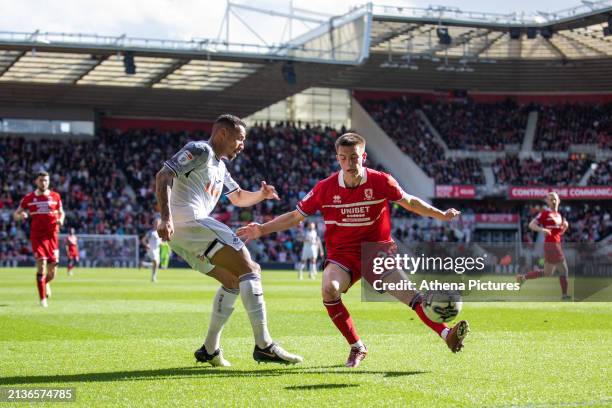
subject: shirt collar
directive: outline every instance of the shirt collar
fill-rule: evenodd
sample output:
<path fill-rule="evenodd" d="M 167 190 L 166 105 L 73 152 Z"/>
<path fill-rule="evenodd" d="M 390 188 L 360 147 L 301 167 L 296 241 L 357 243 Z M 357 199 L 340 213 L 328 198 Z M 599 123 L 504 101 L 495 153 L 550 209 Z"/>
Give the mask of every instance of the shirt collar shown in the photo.
<path fill-rule="evenodd" d="M 361 173 L 361 177 L 360 186 L 366 183 L 367 181 L 367 174 L 366 167 L 362 167 Z M 338 174 L 338 182 L 340 187 L 346 188 L 343 176 L 343 170 L 340 170 Z"/>

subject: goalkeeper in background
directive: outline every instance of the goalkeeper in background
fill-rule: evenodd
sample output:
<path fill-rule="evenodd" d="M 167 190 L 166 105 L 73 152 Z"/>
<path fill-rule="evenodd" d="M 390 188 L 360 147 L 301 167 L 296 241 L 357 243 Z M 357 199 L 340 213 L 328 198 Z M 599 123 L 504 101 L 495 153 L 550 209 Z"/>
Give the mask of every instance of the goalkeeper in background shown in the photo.
<path fill-rule="evenodd" d="M 167 269 L 168 267 L 171 254 L 171 250 L 169 245 L 167 241 L 162 241 L 159 248 L 160 254 L 160 267 L 163 269 Z"/>

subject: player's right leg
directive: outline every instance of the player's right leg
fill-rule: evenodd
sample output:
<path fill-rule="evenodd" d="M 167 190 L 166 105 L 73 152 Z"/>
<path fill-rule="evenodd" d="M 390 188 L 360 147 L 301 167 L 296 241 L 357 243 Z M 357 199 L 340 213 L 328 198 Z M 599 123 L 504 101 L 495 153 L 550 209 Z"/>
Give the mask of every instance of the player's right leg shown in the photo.
<path fill-rule="evenodd" d="M 206 338 L 201 348 L 194 353 L 196 360 L 203 363 L 208 363 L 214 366 L 231 366 L 231 363 L 224 358 L 222 350 L 220 346 L 220 338 L 224 326 L 229 319 L 234 310 L 236 301 L 239 296 L 239 282 L 237 277 L 228 271 L 217 266 L 207 274 L 217 280 L 221 283 L 213 299 L 212 306 L 211 317 Z"/>
<path fill-rule="evenodd" d="M 367 355 L 367 349 L 364 343 L 361 341 L 349 312 L 342 301 L 341 295 L 348 290 L 352 281 L 350 273 L 345 267 L 333 262 L 329 262 L 323 271 L 322 290 L 323 303 L 332 321 L 351 347 L 348 358 L 345 364 L 346 367 L 357 367 Z"/>
<path fill-rule="evenodd" d="M 267 315 L 261 279 L 261 270 L 258 264 L 252 260 L 248 251 L 243 244 L 238 250 L 229 245 L 225 245 L 217 251 L 210 258 L 212 264 L 228 271 L 238 277 L 240 296 L 249 317 L 256 343 L 252 357 L 259 362 L 271 362 L 289 364 L 294 364 L 303 361 L 302 357 L 289 353 L 272 340 L 267 325 Z"/>
<path fill-rule="evenodd" d="M 38 293 L 39 293 L 40 304 L 43 308 L 48 306 L 47 299 L 46 288 L 45 273 L 46 263 L 46 259 L 36 258 L 36 277 Z"/>

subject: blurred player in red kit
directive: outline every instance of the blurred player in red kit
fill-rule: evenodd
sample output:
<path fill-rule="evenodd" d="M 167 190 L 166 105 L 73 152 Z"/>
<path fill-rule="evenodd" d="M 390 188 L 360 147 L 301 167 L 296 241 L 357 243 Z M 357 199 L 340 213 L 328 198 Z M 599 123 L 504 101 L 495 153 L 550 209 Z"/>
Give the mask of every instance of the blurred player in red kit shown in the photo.
<path fill-rule="evenodd" d="M 556 192 L 549 192 L 546 198 L 548 208 L 540 212 L 537 217 L 530 222 L 529 228 L 534 231 L 543 233 L 545 237 L 544 242 L 544 270 L 535 270 L 526 274 L 521 274 L 517 275 L 517 280 L 521 285 L 527 280 L 539 278 L 545 276 L 551 276 L 557 270 L 559 273 L 559 278 L 562 294 L 562 300 L 569 300 L 572 298 L 568 294 L 568 266 L 562 248 L 561 240 L 563 235 L 569 227 L 567 220 L 559 213 L 560 198 Z"/>
<path fill-rule="evenodd" d="M 393 201 L 412 212 L 444 221 L 449 221 L 460 215 L 459 211 L 452 209 L 442 211 L 404 192 L 395 179 L 388 174 L 363 167 L 366 158 L 364 138 L 356 133 L 346 133 L 337 139 L 335 144 L 336 154 L 341 170 L 321 181 L 297 204 L 296 210 L 284 214 L 262 225 L 253 223 L 238 229 L 238 236 L 243 239 L 256 239 L 264 235 L 295 227 L 308 216 L 321 212 L 325 223 L 325 241 L 328 254 L 323 274 L 322 287 L 323 303 L 332 321 L 350 345 L 350 353 L 345 365 L 349 367 L 357 367 L 367 354 L 367 348 L 358 335 L 352 319 L 340 296 L 363 276 L 367 280 L 369 270 L 362 271 L 362 254 L 361 244 L 365 242 L 375 243 L 383 248 L 394 246 L 391 236 L 391 221 L 388 202 Z M 463 341 L 469 330 L 468 322 L 462 320 L 452 328 L 443 323 L 434 322 L 425 315 L 422 305 L 424 294 L 414 291 L 388 292 L 413 309 L 422 321 L 442 338 L 454 353 L 462 349 Z"/>
<path fill-rule="evenodd" d="M 63 211 L 60 195 L 56 192 L 49 190 L 49 173 L 42 171 L 37 174 L 35 182 L 37 189 L 24 197 L 14 215 L 15 220 L 19 221 L 31 217 L 30 238 L 32 249 L 36 262 L 36 275 L 37 285 L 41 306 L 47 307 L 47 299 L 51 293 L 49 284 L 54 278 L 57 271 L 57 266 L 59 258 L 59 239 L 58 234 L 60 226 L 63 224 L 65 215 Z"/>
<path fill-rule="evenodd" d="M 71 227 L 69 235 L 65 239 L 65 244 L 67 256 L 68 257 L 67 274 L 70 276 L 74 275 L 72 271 L 77 263 L 79 262 L 78 238 L 75 233 L 75 229 Z"/>

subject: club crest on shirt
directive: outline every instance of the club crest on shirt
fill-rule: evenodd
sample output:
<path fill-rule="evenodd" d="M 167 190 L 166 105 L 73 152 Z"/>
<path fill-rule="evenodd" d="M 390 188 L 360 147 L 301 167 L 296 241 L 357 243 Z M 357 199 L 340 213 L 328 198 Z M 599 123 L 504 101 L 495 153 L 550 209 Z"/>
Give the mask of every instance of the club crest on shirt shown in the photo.
<path fill-rule="evenodd" d="M 341 196 L 339 195 L 334 195 L 333 198 L 333 202 L 334 204 L 338 204 L 341 203 Z"/>
<path fill-rule="evenodd" d="M 369 188 L 368 188 L 364 190 L 364 195 L 366 200 L 369 200 L 373 198 L 373 189 Z"/>
<path fill-rule="evenodd" d="M 181 153 L 177 159 L 177 160 L 180 165 L 184 165 L 192 160 L 193 160 L 193 155 L 187 150 L 182 153 Z"/>

